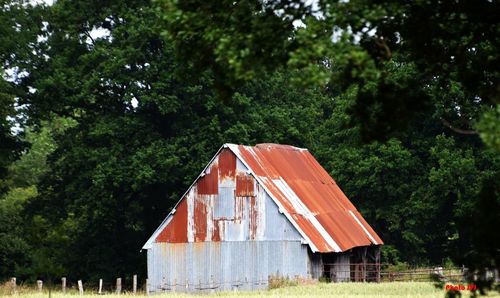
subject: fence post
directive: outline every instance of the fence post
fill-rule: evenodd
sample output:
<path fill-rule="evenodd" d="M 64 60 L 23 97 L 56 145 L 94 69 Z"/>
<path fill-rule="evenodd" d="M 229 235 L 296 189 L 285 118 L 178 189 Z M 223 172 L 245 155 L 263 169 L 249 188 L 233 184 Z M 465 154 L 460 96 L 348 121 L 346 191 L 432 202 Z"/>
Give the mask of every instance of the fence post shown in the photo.
<path fill-rule="evenodd" d="M 102 289 L 103 283 L 103 279 L 99 279 L 99 285 L 98 294 L 101 295 L 102 295 Z"/>
<path fill-rule="evenodd" d="M 62 292 L 65 293 L 66 293 L 66 277 L 62 277 L 61 280 Z"/>
<path fill-rule="evenodd" d="M 117 294 L 121 294 L 122 286 L 122 282 L 121 278 L 117 278 L 116 281 L 116 292 Z"/>
<path fill-rule="evenodd" d="M 41 280 L 37 280 L 37 288 L 38 292 L 42 292 L 43 288 L 43 281 Z"/>
<path fill-rule="evenodd" d="M 146 295 L 149 296 L 150 292 L 149 285 L 149 281 L 147 278 L 145 284 Z"/>
<path fill-rule="evenodd" d="M 12 277 L 11 280 L 11 288 L 12 294 L 17 294 L 17 290 L 16 277 Z"/>
<path fill-rule="evenodd" d="M 185 283 L 186 292 L 187 292 L 189 288 L 189 283 L 187 278 L 186 280 L 186 285 Z"/>
<path fill-rule="evenodd" d="M 137 274 L 133 275 L 133 295 L 135 295 L 137 290 L 137 275 L 135 275 Z"/>
<path fill-rule="evenodd" d="M 82 280 L 78 280 L 78 284 L 79 292 L 80 295 L 83 295 L 83 291 L 84 292 Z"/>

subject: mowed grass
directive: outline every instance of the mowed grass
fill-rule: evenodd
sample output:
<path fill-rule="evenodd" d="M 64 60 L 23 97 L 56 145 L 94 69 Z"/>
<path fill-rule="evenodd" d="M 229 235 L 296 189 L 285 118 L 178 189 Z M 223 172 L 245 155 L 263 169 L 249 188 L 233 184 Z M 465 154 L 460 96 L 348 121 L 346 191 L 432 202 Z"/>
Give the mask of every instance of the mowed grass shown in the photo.
<path fill-rule="evenodd" d="M 103 296 L 107 298 L 132 297 L 192 297 L 339 297 L 343 298 L 380 297 L 438 297 L 443 298 L 445 295 L 445 289 L 436 289 L 432 283 L 424 282 L 395 282 L 391 283 L 320 283 L 312 285 L 307 285 L 293 286 L 270 290 L 246 292 L 223 292 L 208 294 L 190 294 L 174 293 L 156 294 L 149 296 L 145 296 L 143 291 L 134 296 L 130 293 L 125 293 L 120 295 L 114 294 L 107 294 Z M 48 297 L 48 292 L 41 293 L 23 290 L 13 297 L 9 295 L 5 297 L 31 298 Z M 68 297 L 80 297 L 77 291 L 71 291 L 70 293 L 64 294 L 60 292 L 52 292 L 51 296 L 55 298 Z M 104 295 L 98 295 L 89 291 L 84 293 L 84 297 L 101 297 Z M 488 297 L 500 297 L 498 293 L 494 292 L 490 292 Z M 462 297 L 469 297 L 470 293 L 467 291 L 462 291 Z"/>

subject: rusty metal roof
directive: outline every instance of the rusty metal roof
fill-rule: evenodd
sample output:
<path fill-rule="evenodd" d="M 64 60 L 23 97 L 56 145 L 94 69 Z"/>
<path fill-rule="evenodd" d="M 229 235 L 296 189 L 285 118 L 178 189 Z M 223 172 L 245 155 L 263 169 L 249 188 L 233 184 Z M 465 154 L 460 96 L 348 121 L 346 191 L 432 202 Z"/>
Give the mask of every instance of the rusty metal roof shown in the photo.
<path fill-rule="evenodd" d="M 223 159 L 232 162 L 227 165 L 219 159 L 219 174 L 223 176 L 231 176 L 234 171 L 236 158 L 248 169 L 247 173 L 252 175 L 277 205 L 280 212 L 284 214 L 304 239 L 313 252 L 342 252 L 358 246 L 376 245 L 383 244 L 381 240 L 329 175 L 314 158 L 308 150 L 287 145 L 271 144 L 259 144 L 253 147 L 233 144 L 225 144 L 218 151 L 202 172 L 182 197 L 185 198 L 188 192 L 196 186 L 207 193 L 217 193 L 217 175 L 206 175 L 206 171 L 213 161 L 217 161 L 219 155 L 232 155 L 228 149 L 237 157 Z M 152 242 L 162 237 L 164 228 L 170 223 L 169 241 L 180 242 L 186 242 L 185 227 L 187 223 L 186 201 L 181 199 L 142 248 L 149 249 Z M 244 193 L 247 189 L 241 186 L 239 191 Z M 183 215 L 173 217 L 176 212 Z"/>
<path fill-rule="evenodd" d="M 306 240 L 313 251 L 324 252 L 342 252 L 358 246 L 376 245 L 383 244 L 383 242 L 341 190 L 336 183 L 311 154 L 308 150 L 287 145 L 269 144 L 259 144 L 253 147 L 248 146 L 228 144 L 228 146 L 235 154 L 249 169 L 255 177 L 263 186 L 278 205 L 280 209 L 295 226 Z"/>

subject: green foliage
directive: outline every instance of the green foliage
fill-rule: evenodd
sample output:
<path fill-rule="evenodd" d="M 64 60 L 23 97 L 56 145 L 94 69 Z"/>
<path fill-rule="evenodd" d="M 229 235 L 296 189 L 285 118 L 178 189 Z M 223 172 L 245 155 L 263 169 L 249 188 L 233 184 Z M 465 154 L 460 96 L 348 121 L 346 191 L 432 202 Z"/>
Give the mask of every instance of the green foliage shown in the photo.
<path fill-rule="evenodd" d="M 28 187 L 37 185 L 40 179 L 48 170 L 46 164 L 47 160 L 47 156 L 55 150 L 56 146 L 53 138 L 57 135 L 63 133 L 66 128 L 75 124 L 73 120 L 61 118 L 55 118 L 51 122 L 43 121 L 39 130 L 29 126 L 25 128 L 23 141 L 30 145 L 29 149 L 16 161 L 9 166 L 9 175 L 7 181 L 9 185 L 17 187 Z"/>
<path fill-rule="evenodd" d="M 2 68 L 0 71 L 0 195 L 6 191 L 8 187 L 3 180 L 7 174 L 7 168 L 12 162 L 18 158 L 25 145 L 20 139 L 18 134 L 14 134 L 11 130 L 19 113 L 14 109 L 16 102 L 16 96 L 24 93 L 22 88 L 18 84 L 21 79 L 26 66 L 32 56 L 34 55 L 30 46 L 32 42 L 36 40 L 38 9 L 34 9 L 30 4 L 23 1 L 2 1 L 2 6 L 0 9 L 0 64 Z"/>
<path fill-rule="evenodd" d="M 8 117 L 14 115 L 13 101 L 13 96 L 9 94 L 4 93 L 8 84 L 0 78 L 0 195 L 6 191 L 7 187 L 4 180 L 7 174 L 7 169 L 10 163 L 12 163 L 19 155 L 22 148 L 22 144 L 17 136 L 13 134 L 11 130 L 12 122 Z"/>
<path fill-rule="evenodd" d="M 268 68 L 273 69 L 277 61 L 283 62 L 287 60 L 287 49 L 294 47 L 290 40 L 293 27 L 292 23 L 296 14 L 303 14 L 309 10 L 302 2 L 292 1 L 268 1 L 264 2 L 255 0 L 238 2 L 230 1 L 163 1 L 159 2 L 163 10 L 167 12 L 164 18 L 165 26 L 170 29 L 165 32 L 169 39 L 173 42 L 177 59 L 182 67 L 182 71 L 194 75 L 209 69 L 213 72 L 214 84 L 218 86 L 219 95 L 223 96 L 228 99 L 236 86 L 243 80 L 254 78 Z"/>
<path fill-rule="evenodd" d="M 433 107 L 434 102 L 426 91 L 433 85 L 448 91 L 458 84 L 466 96 L 465 103 L 484 106 L 484 113 L 488 114 L 492 104 L 498 103 L 499 72 L 498 67 L 500 63 L 498 36 L 500 25 L 495 20 L 500 5 L 495 1 L 481 1 L 476 5 L 464 0 L 455 3 L 427 1 L 405 2 L 360 0 L 354 1 L 321 1 L 306 6 L 303 1 L 238 2 L 224 3 L 209 1 L 200 6 L 195 2 L 159 1 L 166 23 L 165 34 L 173 37 L 182 53 L 179 61 L 191 61 L 222 75 L 225 91 L 234 89 L 241 79 L 255 78 L 261 68 L 274 69 L 284 66 L 301 70 L 295 80 L 307 86 L 324 86 L 329 83 L 342 92 L 354 86 L 358 89 L 352 114 L 360 128 L 364 140 L 386 140 L 396 132 L 404 131 L 407 123 L 420 112 Z M 498 126 L 498 117 L 486 116 L 478 127 L 488 145 L 492 142 L 487 136 Z M 480 117 L 476 115 L 455 113 L 454 126 L 470 129 Z M 459 109 L 463 103 L 445 102 L 446 109 Z M 304 26 L 292 26 L 293 22 L 301 20 Z M 216 89 L 220 89 L 220 84 L 215 84 Z M 231 6 L 231 13 L 225 12 Z"/>
<path fill-rule="evenodd" d="M 485 144 L 494 149 L 498 152 L 500 152 L 500 105 L 497 103 L 496 108 L 489 109 L 485 109 L 486 111 L 478 122 L 476 126 L 481 131 L 480 135 Z"/>
<path fill-rule="evenodd" d="M 0 258 L 3 264 L 0 276 L 5 277 L 13 276 L 16 272 L 18 277 L 40 277 L 51 270 L 46 257 L 39 254 L 46 248 L 39 247 L 37 241 L 27 235 L 31 229 L 46 228 L 35 224 L 28 227 L 25 212 L 26 202 L 37 197 L 38 193 L 37 184 L 42 176 L 48 171 L 46 161 L 47 157 L 55 148 L 54 135 L 63 132 L 72 122 L 65 119 L 54 119 L 51 123 L 45 122 L 38 132 L 31 128 L 26 128 L 23 141 L 30 144 L 30 148 L 17 160 L 9 166 L 5 183 L 10 189 L 4 196 L 0 196 L 0 228 L 1 248 Z M 44 262 L 38 266 L 37 262 Z"/>
<path fill-rule="evenodd" d="M 22 213 L 24 202 L 28 199 L 37 195 L 36 188 L 32 186 L 28 188 L 15 188 L 10 190 L 5 196 L 0 198 L 0 261 L 2 265 L 0 268 L 0 277 L 6 277 L 13 276 L 16 271 L 29 265 L 29 246 L 23 234 L 24 223 Z"/>
<path fill-rule="evenodd" d="M 381 247 L 381 259 L 390 264 L 402 264 L 401 261 L 400 253 L 393 245 L 387 244 Z"/>

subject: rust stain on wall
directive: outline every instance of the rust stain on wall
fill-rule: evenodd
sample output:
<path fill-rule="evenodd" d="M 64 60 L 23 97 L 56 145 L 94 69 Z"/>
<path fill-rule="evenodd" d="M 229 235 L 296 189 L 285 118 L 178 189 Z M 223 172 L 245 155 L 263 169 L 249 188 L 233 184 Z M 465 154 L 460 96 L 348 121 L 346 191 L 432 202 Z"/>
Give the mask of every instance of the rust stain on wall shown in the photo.
<path fill-rule="evenodd" d="M 219 220 L 214 220 L 213 223 L 214 226 L 212 235 L 211 240 L 216 242 L 221 241 L 222 236 L 221 238 L 220 224 L 222 224 L 223 223 Z"/>
<path fill-rule="evenodd" d="M 218 165 L 219 164 L 215 163 L 208 169 L 207 168 L 207 172 L 209 171 L 209 173 L 207 173 L 198 180 L 197 185 L 197 190 L 199 195 L 205 195 L 218 194 L 218 182 L 219 184 L 218 175 Z"/>
<path fill-rule="evenodd" d="M 238 173 L 236 177 L 236 196 L 253 196 L 255 195 L 254 190 L 254 178 L 250 175 L 248 175 L 244 173 Z"/>
<path fill-rule="evenodd" d="M 234 220 L 240 221 L 242 220 L 244 216 L 245 198 L 236 196 L 234 199 L 234 203 L 235 215 Z"/>
<path fill-rule="evenodd" d="M 188 216 L 186 199 L 184 197 L 177 207 L 175 215 L 165 229 L 160 233 L 156 239 L 156 242 L 163 242 L 180 243 L 188 241 L 187 234 L 187 216 Z"/>
<path fill-rule="evenodd" d="M 248 206 L 249 214 L 249 232 L 250 238 L 251 240 L 255 240 L 257 235 L 258 221 L 258 214 L 257 201 L 256 197 L 247 197 Z"/>
<path fill-rule="evenodd" d="M 206 195 L 199 195 L 195 197 L 194 204 L 194 215 L 193 213 L 194 220 L 194 241 L 197 242 L 205 241 L 207 234 L 207 206 L 205 200 Z"/>
<path fill-rule="evenodd" d="M 226 178 L 230 178 L 234 177 L 236 170 L 236 156 L 228 149 L 222 149 L 218 157 L 218 162 L 219 176 L 221 181 Z"/>

